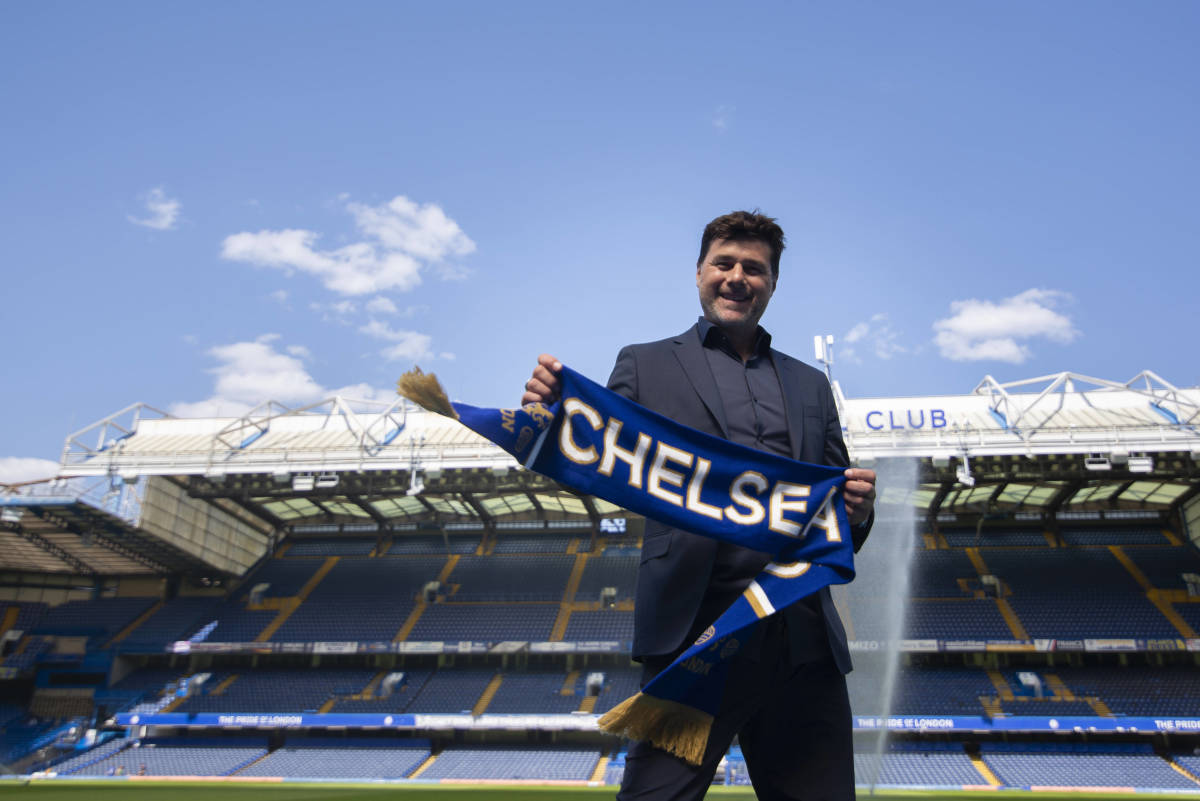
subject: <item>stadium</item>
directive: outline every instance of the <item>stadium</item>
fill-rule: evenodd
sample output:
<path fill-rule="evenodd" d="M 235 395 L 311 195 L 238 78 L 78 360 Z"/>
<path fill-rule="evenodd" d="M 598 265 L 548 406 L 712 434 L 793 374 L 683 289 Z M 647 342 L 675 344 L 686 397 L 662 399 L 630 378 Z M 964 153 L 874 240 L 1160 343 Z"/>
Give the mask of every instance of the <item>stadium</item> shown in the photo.
<path fill-rule="evenodd" d="M 388 406 L 337 397 L 300 409 L 269 401 L 237 419 L 179 419 L 139 403 L 67 436 L 57 478 L 0 488 L 0 759 L 9 775 L 60 787 L 95 778 L 128 793 L 133 781 L 185 777 L 236 782 L 384 783 L 402 792 L 469 784 L 521 786 L 513 797 L 551 798 L 538 785 L 560 787 L 564 798 L 614 793 L 628 744 L 596 730 L 596 717 L 636 691 L 640 670 L 628 658 L 643 522 L 638 516 L 521 468 L 510 456 L 455 422 L 398 399 Z M 880 471 L 876 529 L 859 557 L 858 579 L 836 593 L 857 665 L 850 677 L 860 790 L 968 793 L 980 790 L 1200 793 L 1200 388 L 1179 388 L 1146 371 L 1125 383 L 1067 373 L 1005 384 L 986 378 L 964 395 L 875 399 L 845 397 L 835 383 L 846 442 L 856 463 Z M 713 779 L 720 786 L 750 783 L 736 744 Z"/>

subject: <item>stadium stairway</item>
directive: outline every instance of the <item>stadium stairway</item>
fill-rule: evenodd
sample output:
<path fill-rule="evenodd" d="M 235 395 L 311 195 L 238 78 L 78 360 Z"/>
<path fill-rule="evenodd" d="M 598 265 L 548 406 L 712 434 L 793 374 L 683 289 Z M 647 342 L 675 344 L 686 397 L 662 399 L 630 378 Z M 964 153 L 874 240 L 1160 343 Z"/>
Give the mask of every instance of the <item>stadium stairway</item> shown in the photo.
<path fill-rule="evenodd" d="M 279 612 L 275 618 L 255 637 L 255 642 L 267 642 L 308 597 L 311 593 L 340 560 L 339 556 L 331 556 L 325 558 L 323 563 L 301 588 L 296 596 L 288 598 L 273 598 L 265 599 L 261 605 L 247 605 L 247 609 L 257 610 L 275 608 L 273 604 L 278 604 Z"/>
<path fill-rule="evenodd" d="M 248 770 L 257 764 L 268 758 L 273 753 L 271 750 L 267 750 L 266 752 L 241 765 L 228 774 L 230 776 L 236 776 Z"/>
<path fill-rule="evenodd" d="M 1030 639 L 1027 631 L 1018 617 L 1005 598 L 1000 597 L 995 599 L 996 606 L 1012 634 L 1014 640 L 1022 641 Z M 980 577 L 992 573 L 983 558 L 978 547 L 966 547 L 964 550 Z M 942 537 L 942 542 L 945 542 L 944 535 L 938 535 Z"/>
<path fill-rule="evenodd" d="M 489 682 L 481 695 L 472 708 L 472 715 L 478 716 L 484 713 L 492 701 L 501 686 L 504 677 L 502 673 L 497 673 Z"/>
<path fill-rule="evenodd" d="M 976 753 L 969 753 L 968 756 L 973 766 L 981 776 L 986 784 L 992 788 L 999 788 L 1003 784 L 985 762 L 980 754 Z"/>
<path fill-rule="evenodd" d="M 1169 759 L 1168 763 L 1171 768 L 1186 778 L 1200 785 L 1200 777 L 1199 777 L 1174 760 Z"/>
<path fill-rule="evenodd" d="M 572 611 L 572 603 L 577 592 L 587 563 L 588 553 L 576 553 L 574 562 L 560 605 L 560 610 L 552 628 L 549 640 L 555 642 L 562 641 L 566 633 Z"/>
<path fill-rule="evenodd" d="M 106 648 L 110 648 L 118 644 L 127 638 L 138 628 L 164 607 L 164 601 L 160 599 L 120 631 L 107 643 Z"/>
<path fill-rule="evenodd" d="M 1101 699 L 1095 696 L 1078 696 L 1067 686 L 1057 674 L 1045 673 L 1041 675 L 1045 682 L 1046 686 L 1050 691 L 1052 699 L 1066 702 L 1083 701 L 1090 706 L 1095 715 L 1103 717 L 1114 717 L 1113 712 Z"/>
<path fill-rule="evenodd" d="M 430 767 L 437 760 L 437 754 L 431 753 L 417 768 L 410 773 L 408 778 L 413 779 L 417 778 Z"/>
<path fill-rule="evenodd" d="M 422 594 L 417 600 L 413 609 L 399 630 L 393 638 L 393 642 L 401 642 L 406 641 L 428 606 L 427 602 Z M 450 576 L 462 557 L 458 554 L 451 554 L 439 574 L 437 580 L 441 586 L 446 586 Z"/>
<path fill-rule="evenodd" d="M 1147 597 L 1179 633 L 1185 639 L 1195 638 L 1197 635 L 1195 631 L 1178 613 L 1172 606 L 1172 602 L 1187 597 L 1186 591 L 1178 590 L 1160 590 L 1154 587 L 1148 578 L 1119 545 L 1110 545 L 1106 547 L 1146 592 Z"/>
<path fill-rule="evenodd" d="M 1015 696 L 1009 684 L 1002 674 L 998 670 L 990 669 L 985 672 L 997 691 L 1000 700 L 1005 701 L 1013 701 Z"/>
<path fill-rule="evenodd" d="M 20 615 L 20 606 L 13 605 L 6 608 L 3 619 L 0 619 L 0 638 L 14 627 Z"/>

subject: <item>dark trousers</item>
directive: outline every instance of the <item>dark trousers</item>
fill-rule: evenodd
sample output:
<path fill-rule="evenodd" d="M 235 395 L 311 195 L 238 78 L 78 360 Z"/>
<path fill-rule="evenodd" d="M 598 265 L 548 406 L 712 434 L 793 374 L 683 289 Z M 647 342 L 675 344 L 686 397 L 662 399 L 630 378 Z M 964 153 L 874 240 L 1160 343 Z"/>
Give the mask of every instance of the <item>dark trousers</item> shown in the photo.
<path fill-rule="evenodd" d="M 757 655 L 737 657 L 731 668 L 721 704 L 721 711 L 715 719 L 702 765 L 694 766 L 645 742 L 635 742 L 629 749 L 618 801 L 691 801 L 705 797 L 717 767 L 736 734 L 758 799 L 766 801 L 851 801 L 855 798 L 851 714 L 844 676 L 830 659 L 792 665 L 782 622 L 772 620 Z M 644 666 L 643 685 L 671 662 L 670 658 L 647 660 Z"/>

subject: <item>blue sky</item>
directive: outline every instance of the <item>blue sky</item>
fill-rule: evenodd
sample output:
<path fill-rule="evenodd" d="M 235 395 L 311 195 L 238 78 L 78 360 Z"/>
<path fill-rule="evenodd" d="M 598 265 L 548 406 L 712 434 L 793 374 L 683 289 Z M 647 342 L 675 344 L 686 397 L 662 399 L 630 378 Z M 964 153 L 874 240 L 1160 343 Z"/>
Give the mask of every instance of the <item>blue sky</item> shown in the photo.
<path fill-rule="evenodd" d="M 1122 381 L 1149 367 L 1179 386 L 1200 385 L 1194 348 L 1200 223 L 1200 5 L 1191 2 L 759 3 L 750 8 L 705 3 L 11 3 L 0 10 L 1 194 L 7 380 L 0 396 L 0 482 L 43 473 L 69 433 L 138 400 L 182 414 L 236 413 L 267 397 L 298 406 L 336 392 L 383 398 L 413 361 L 438 373 L 454 397 L 484 405 L 513 404 L 538 352 L 547 351 L 602 381 L 620 345 L 679 333 L 699 314 L 693 278 L 700 230 L 709 218 L 733 209 L 757 207 L 779 218 L 789 237 L 778 289 L 764 320 L 779 347 L 811 361 L 813 334 L 835 335 L 836 375 L 850 397 L 969 392 L 986 373 L 1007 381 L 1066 370 Z"/>

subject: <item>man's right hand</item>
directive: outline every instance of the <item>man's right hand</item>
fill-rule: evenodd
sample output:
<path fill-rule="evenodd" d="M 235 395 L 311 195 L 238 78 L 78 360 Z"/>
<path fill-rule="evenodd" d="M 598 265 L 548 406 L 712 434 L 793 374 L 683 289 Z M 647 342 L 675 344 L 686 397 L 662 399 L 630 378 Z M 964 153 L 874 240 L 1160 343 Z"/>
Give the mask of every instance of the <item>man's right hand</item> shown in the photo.
<path fill-rule="evenodd" d="M 558 400 L 560 392 L 558 373 L 562 370 L 562 363 L 554 357 L 547 354 L 543 354 L 538 357 L 538 363 L 533 372 L 531 378 L 525 383 L 525 391 L 521 399 L 521 405 L 539 402 L 548 405 Z"/>

